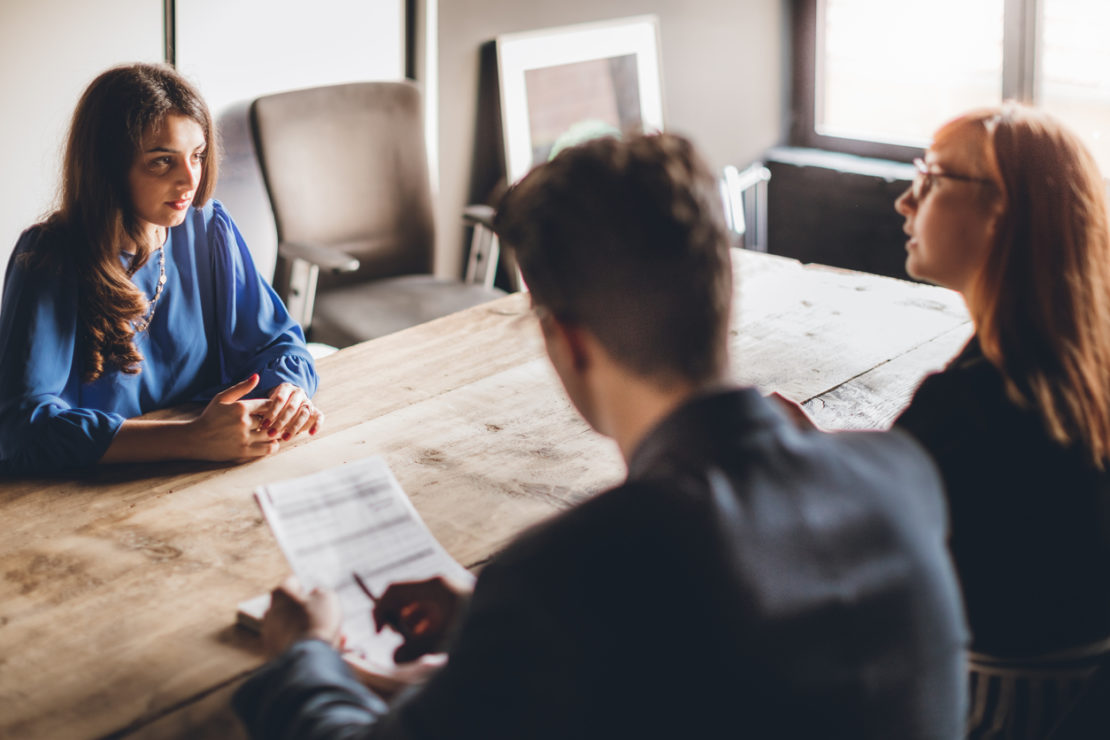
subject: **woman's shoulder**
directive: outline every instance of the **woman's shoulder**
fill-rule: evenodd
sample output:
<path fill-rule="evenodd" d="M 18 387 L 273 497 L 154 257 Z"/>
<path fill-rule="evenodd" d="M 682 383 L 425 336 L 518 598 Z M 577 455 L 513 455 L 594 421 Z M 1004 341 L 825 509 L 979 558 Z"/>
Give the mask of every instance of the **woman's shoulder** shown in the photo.
<path fill-rule="evenodd" d="M 73 302 L 79 291 L 78 270 L 66 245 L 67 236 L 49 224 L 40 223 L 26 229 L 21 235 L 12 253 L 3 276 L 3 311 L 33 311 L 35 306 L 60 305 L 74 306 Z"/>
<path fill-rule="evenodd" d="M 233 241 L 236 227 L 228 212 L 221 202 L 215 199 L 209 199 L 204 205 L 193 208 L 192 213 L 185 223 L 175 228 L 175 233 L 179 230 L 183 238 L 192 243 L 194 249 L 219 253 L 225 251 L 229 243 Z"/>
<path fill-rule="evenodd" d="M 983 356 L 975 339 L 941 371 L 926 377 L 916 390 L 909 404 L 895 421 L 896 425 L 910 432 L 934 454 L 970 447 L 981 449 L 984 444 L 1025 444 L 1036 446 L 1047 437 L 1042 424 L 1031 410 L 1015 402 L 1008 394 L 1003 373 Z"/>
<path fill-rule="evenodd" d="M 62 231 L 60 227 L 48 221 L 43 221 L 26 228 L 21 234 L 18 240 L 13 254 L 28 254 L 47 249 L 51 249 L 61 241 Z"/>
<path fill-rule="evenodd" d="M 918 392 L 932 393 L 959 394 L 981 399 L 993 397 L 1004 392 L 1004 379 L 1001 372 L 985 357 L 980 347 L 977 337 L 973 336 L 957 356 L 951 360 L 944 369 L 925 377 Z"/>
<path fill-rule="evenodd" d="M 232 223 L 231 216 L 222 202 L 214 198 L 210 198 L 203 207 L 204 210 L 210 213 L 212 219 L 225 223 Z"/>
<path fill-rule="evenodd" d="M 996 417 L 1005 406 L 1004 382 L 1000 373 L 982 354 L 976 338 L 972 337 L 970 341 L 944 369 L 926 376 L 916 389 L 909 403 L 896 420 L 896 424 L 912 432 L 920 440 L 935 432 L 949 432 L 954 427 L 966 430 L 971 419 L 983 420 Z"/>
<path fill-rule="evenodd" d="M 65 271 L 68 262 L 65 258 L 67 240 L 70 238 L 64 226 L 49 220 L 32 225 L 22 232 L 10 257 L 8 271 L 16 270 L 59 274 Z"/>
<path fill-rule="evenodd" d="M 210 197 L 202 206 L 194 207 L 194 218 L 200 226 L 207 230 L 224 227 L 232 223 L 232 220 L 225 207 L 219 200 Z"/>

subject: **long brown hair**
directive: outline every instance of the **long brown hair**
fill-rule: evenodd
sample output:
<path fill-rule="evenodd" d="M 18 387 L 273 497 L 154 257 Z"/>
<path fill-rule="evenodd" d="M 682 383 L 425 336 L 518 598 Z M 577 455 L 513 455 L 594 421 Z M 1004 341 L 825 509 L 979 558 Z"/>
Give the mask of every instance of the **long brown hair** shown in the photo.
<path fill-rule="evenodd" d="M 984 127 L 992 151 L 985 153 L 997 169 L 1003 206 L 997 222 L 994 242 L 973 285 L 969 302 L 984 355 L 1003 372 L 1010 397 L 1037 411 L 1051 436 L 1062 444 L 1078 444 L 1087 451 L 1095 465 L 1102 469 L 1110 458 L 1110 226 L 1106 186 L 1091 154 L 1074 133 L 1045 112 L 1011 103 L 963 116 L 949 126 L 970 124 Z"/>
<path fill-rule="evenodd" d="M 71 263 L 78 280 L 79 341 L 83 380 L 90 383 L 112 368 L 131 374 L 139 373 L 142 357 L 133 344 L 134 322 L 144 316 L 148 308 L 146 296 L 129 279 L 149 258 L 152 246 L 143 239 L 130 192 L 129 172 L 145 136 L 162 124 L 168 114 L 181 114 L 195 121 L 204 131 L 208 152 L 192 205 L 200 207 L 207 201 L 216 183 L 218 164 L 214 126 L 208 108 L 195 88 L 169 66 L 140 63 L 111 68 L 97 77 L 84 92 L 74 112 L 64 154 L 59 206 L 44 223 L 50 237 L 39 241 L 51 252 L 37 255 L 43 263 Z M 125 267 L 120 260 L 121 249 L 134 254 Z"/>

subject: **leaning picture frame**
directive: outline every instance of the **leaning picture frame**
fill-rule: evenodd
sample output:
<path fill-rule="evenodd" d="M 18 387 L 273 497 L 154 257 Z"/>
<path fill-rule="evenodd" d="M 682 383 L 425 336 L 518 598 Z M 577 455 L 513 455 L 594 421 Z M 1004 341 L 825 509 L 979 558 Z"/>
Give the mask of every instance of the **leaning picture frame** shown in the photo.
<path fill-rule="evenodd" d="M 513 184 L 537 164 L 547 160 L 565 146 L 606 133 L 650 132 L 664 130 L 658 18 L 652 14 L 615 20 L 501 35 L 496 40 L 506 178 Z"/>

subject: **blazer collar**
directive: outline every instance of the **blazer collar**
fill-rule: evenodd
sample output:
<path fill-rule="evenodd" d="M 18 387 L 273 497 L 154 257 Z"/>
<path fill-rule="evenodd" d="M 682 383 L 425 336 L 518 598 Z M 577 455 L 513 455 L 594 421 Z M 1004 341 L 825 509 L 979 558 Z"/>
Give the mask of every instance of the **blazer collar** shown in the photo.
<path fill-rule="evenodd" d="M 745 436 L 765 427 L 788 423 L 757 390 L 751 387 L 725 389 L 717 389 L 696 395 L 679 406 L 648 432 L 629 459 L 629 478 L 641 477 L 658 464 L 678 451 L 708 451 L 717 447 L 726 439 L 732 440 L 739 436 Z"/>

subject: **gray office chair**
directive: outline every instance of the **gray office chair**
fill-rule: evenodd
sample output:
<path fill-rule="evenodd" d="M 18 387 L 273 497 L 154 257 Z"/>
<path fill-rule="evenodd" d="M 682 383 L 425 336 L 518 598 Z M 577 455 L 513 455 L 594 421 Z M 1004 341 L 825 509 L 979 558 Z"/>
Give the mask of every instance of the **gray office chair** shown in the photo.
<path fill-rule="evenodd" d="M 756 162 L 742 171 L 731 165 L 724 166 L 719 183 L 724 207 L 727 225 L 742 243 L 744 247 L 752 250 L 766 252 L 768 248 L 767 231 L 767 184 L 771 176 L 770 171 L 760 162 Z"/>
<path fill-rule="evenodd" d="M 274 285 L 312 340 L 342 347 L 402 329 L 505 295 L 492 286 L 496 265 L 497 240 L 484 232 L 491 210 L 481 207 L 468 208 L 464 217 L 477 228 L 465 280 L 440 279 L 432 276 L 435 231 L 426 155 L 420 89 L 410 82 L 369 82 L 319 87 L 264 96 L 253 101 L 249 110 L 252 136 L 273 211 L 279 243 Z"/>

